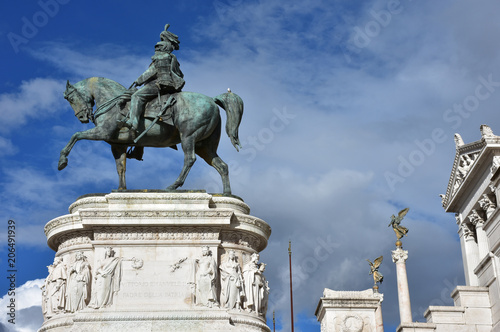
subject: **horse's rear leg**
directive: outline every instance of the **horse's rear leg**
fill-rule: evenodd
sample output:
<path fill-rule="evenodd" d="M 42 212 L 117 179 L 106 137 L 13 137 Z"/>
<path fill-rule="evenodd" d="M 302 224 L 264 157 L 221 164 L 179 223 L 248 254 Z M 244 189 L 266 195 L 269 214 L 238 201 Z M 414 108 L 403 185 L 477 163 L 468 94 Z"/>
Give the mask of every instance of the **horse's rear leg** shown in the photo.
<path fill-rule="evenodd" d="M 191 135 L 190 137 L 183 139 L 181 144 L 184 154 L 184 163 L 183 167 L 179 176 L 174 183 L 167 188 L 167 190 L 174 190 L 183 185 L 188 174 L 191 168 L 196 160 L 195 149 L 195 135 Z"/>
<path fill-rule="evenodd" d="M 125 190 L 126 188 L 126 181 L 125 177 L 126 169 L 126 156 L 127 146 L 119 145 L 112 145 L 111 148 L 116 163 L 116 167 L 119 177 L 119 186 L 118 190 Z"/>
<path fill-rule="evenodd" d="M 231 189 L 230 185 L 228 167 L 226 163 L 218 156 L 215 150 L 217 147 L 210 144 L 206 141 L 204 141 L 199 143 L 196 148 L 196 153 L 205 160 L 208 164 L 216 169 L 220 175 L 222 179 L 223 189 L 223 194 L 227 195 L 231 195 Z"/>

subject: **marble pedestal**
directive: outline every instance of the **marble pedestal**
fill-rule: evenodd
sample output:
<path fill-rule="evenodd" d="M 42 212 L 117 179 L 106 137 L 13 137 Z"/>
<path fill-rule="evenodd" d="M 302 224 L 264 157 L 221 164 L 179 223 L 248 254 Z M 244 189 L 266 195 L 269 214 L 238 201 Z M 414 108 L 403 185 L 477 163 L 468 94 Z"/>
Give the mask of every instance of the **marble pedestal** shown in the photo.
<path fill-rule="evenodd" d="M 48 244 L 56 253 L 56 261 L 50 269 L 44 291 L 43 308 L 46 319 L 40 331 L 270 331 L 265 320 L 265 303 L 269 289 L 262 274 L 255 273 L 260 279 L 261 288 L 257 289 L 258 304 L 248 306 L 251 290 L 239 295 L 243 305 L 231 303 L 232 308 L 226 308 L 227 283 L 222 283 L 220 266 L 229 260 L 229 252 L 234 250 L 232 261 L 243 277 L 232 281 L 240 286 L 241 293 L 245 291 L 245 269 L 259 258 L 255 254 L 266 248 L 271 231 L 269 225 L 261 219 L 249 215 L 250 209 L 242 200 L 232 197 L 211 195 L 204 192 L 142 192 L 120 191 L 107 194 L 93 194 L 80 197 L 69 208 L 70 214 L 51 220 L 45 227 Z M 208 266 L 212 268 L 210 275 L 214 280 L 211 292 L 207 293 L 206 275 L 199 272 Z M 66 289 L 57 288 L 60 283 Z"/>
<path fill-rule="evenodd" d="M 321 332 L 341 332 L 345 331 L 360 332 L 376 332 L 383 331 L 383 324 L 381 312 L 381 303 L 383 300 L 383 294 L 376 293 L 371 289 L 363 291 L 336 291 L 325 288 L 322 297 L 319 302 L 315 314 L 317 319 L 321 324 Z"/>

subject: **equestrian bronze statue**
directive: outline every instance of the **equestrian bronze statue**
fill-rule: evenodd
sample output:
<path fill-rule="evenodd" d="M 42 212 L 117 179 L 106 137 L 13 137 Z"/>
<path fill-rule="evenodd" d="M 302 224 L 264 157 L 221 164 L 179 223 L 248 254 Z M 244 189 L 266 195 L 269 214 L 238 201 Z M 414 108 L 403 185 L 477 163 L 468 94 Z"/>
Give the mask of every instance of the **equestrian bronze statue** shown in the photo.
<path fill-rule="evenodd" d="M 78 140 L 101 140 L 110 144 L 119 177 L 119 189 L 126 190 L 125 170 L 127 157 L 142 160 L 143 147 L 170 147 L 177 150 L 176 145 L 180 143 L 184 154 L 184 164 L 180 174 L 173 184 L 166 190 L 174 190 L 183 185 L 188 174 L 198 155 L 217 170 L 222 179 L 223 193 L 229 195 L 231 191 L 227 165 L 217 154 L 222 125 L 218 105 L 227 113 L 226 131 L 235 149 L 241 146 L 238 136 L 238 130 L 243 113 L 243 102 L 241 97 L 229 91 L 213 98 L 199 93 L 180 91 L 184 83 L 176 57 L 171 54 L 173 49 L 178 49 L 178 41 L 176 36 L 167 31 L 168 24 L 160 36 L 161 40 L 155 47 L 155 54 L 148 70 L 135 81 L 129 89 L 110 79 L 98 77 L 88 78 L 72 85 L 68 81 L 64 95 L 73 109 L 77 118 L 83 123 L 93 122 L 95 127 L 88 130 L 74 133 L 66 146 L 61 150 L 58 169 L 63 170 L 68 164 L 67 157 Z M 140 85 L 145 85 L 140 89 L 136 89 Z"/>

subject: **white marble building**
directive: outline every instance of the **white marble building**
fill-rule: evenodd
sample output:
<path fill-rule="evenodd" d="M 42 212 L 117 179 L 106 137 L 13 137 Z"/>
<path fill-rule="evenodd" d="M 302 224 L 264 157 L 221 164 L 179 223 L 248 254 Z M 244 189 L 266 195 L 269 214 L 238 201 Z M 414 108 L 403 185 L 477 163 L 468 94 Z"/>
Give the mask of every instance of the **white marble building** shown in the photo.
<path fill-rule="evenodd" d="M 500 331 L 500 290 L 498 276 L 499 272 L 500 234 L 498 227 L 500 223 L 500 214 L 497 208 L 497 204 L 500 179 L 499 173 L 500 159 L 500 137 L 495 135 L 487 125 L 481 125 L 481 139 L 471 143 L 465 144 L 459 135 L 455 134 L 456 154 L 446 194 L 442 196 L 443 206 L 446 212 L 455 213 L 461 245 L 466 283 L 466 286 L 458 286 L 452 294 L 455 303 L 455 307 L 430 307 L 425 314 L 428 321 L 436 324 L 436 331 L 458 330 L 463 331 Z"/>

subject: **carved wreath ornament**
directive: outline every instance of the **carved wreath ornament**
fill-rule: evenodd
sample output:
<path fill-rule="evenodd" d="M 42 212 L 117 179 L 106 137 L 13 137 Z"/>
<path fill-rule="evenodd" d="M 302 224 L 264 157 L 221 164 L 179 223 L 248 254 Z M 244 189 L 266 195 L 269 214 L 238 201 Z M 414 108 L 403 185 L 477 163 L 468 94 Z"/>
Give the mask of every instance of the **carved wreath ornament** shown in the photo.
<path fill-rule="evenodd" d="M 341 322 L 340 331 L 345 332 L 361 332 L 363 329 L 364 325 L 363 321 L 359 316 L 353 315 L 348 315 L 343 318 Z"/>

